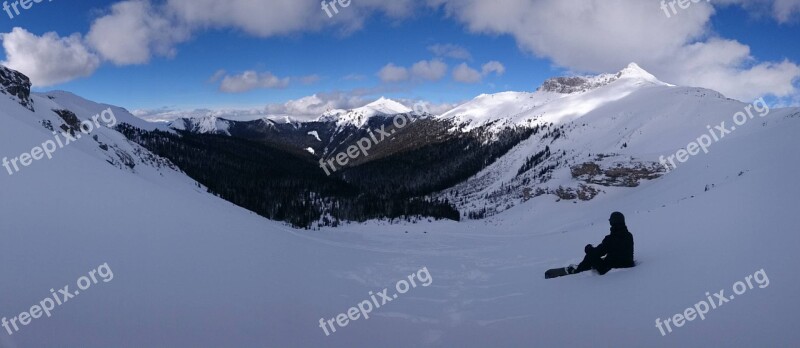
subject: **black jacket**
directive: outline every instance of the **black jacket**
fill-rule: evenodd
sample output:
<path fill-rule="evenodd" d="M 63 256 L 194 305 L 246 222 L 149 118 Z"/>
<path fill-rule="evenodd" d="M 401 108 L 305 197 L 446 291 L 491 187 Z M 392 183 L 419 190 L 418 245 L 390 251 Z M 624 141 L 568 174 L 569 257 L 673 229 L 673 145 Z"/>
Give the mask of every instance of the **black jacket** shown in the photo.
<path fill-rule="evenodd" d="M 598 245 L 595 249 L 599 254 L 600 257 L 605 256 L 605 261 L 608 266 L 615 268 L 634 267 L 634 243 L 632 234 L 627 229 L 625 225 L 611 226 L 611 233 L 603 239 L 602 243 Z"/>

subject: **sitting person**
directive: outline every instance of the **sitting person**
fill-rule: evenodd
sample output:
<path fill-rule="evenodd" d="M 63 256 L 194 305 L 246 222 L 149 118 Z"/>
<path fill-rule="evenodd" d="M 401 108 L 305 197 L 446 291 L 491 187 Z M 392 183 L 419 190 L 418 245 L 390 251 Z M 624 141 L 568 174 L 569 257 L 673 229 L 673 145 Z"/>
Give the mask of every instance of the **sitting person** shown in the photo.
<path fill-rule="evenodd" d="M 571 274 L 583 272 L 592 269 L 596 270 L 600 275 L 604 275 L 613 268 L 629 268 L 635 266 L 633 255 L 634 255 L 634 243 L 632 234 L 627 230 L 623 213 L 615 212 L 611 214 L 609 221 L 611 226 L 610 232 L 596 248 L 590 244 L 585 247 L 585 256 L 582 262 L 577 266 L 572 265 L 568 268 L 567 273 Z"/>

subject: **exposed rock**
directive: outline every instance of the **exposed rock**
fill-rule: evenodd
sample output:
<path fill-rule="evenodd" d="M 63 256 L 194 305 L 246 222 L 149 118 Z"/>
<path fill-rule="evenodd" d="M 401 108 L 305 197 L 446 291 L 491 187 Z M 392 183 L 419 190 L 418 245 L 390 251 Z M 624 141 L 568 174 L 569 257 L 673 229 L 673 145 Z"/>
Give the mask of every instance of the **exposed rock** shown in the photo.
<path fill-rule="evenodd" d="M 0 93 L 10 96 L 11 98 L 30 110 L 34 112 L 33 102 L 30 96 L 31 83 L 29 78 L 22 73 L 0 66 Z"/>
<path fill-rule="evenodd" d="M 571 171 L 573 178 L 578 178 L 584 176 L 588 177 L 592 177 L 603 174 L 602 173 L 601 167 L 595 163 L 591 162 L 587 162 L 580 165 L 575 166 L 571 167 Z"/>
<path fill-rule="evenodd" d="M 73 135 L 80 130 L 81 121 L 76 114 L 71 111 L 67 110 L 53 110 L 65 123 L 67 127 L 60 127 L 65 131 L 69 131 Z"/>
<path fill-rule="evenodd" d="M 596 197 L 601 191 L 591 186 L 583 184 L 580 184 L 578 188 L 567 187 L 559 186 L 560 187 L 551 193 L 557 196 L 561 200 L 573 200 L 578 199 L 584 201 L 588 201 Z"/>
<path fill-rule="evenodd" d="M 592 77 L 559 77 L 547 79 L 538 90 L 539 91 L 556 92 L 554 93 L 568 94 L 584 92 L 609 84 L 620 77 L 617 75 L 606 74 Z"/>
<path fill-rule="evenodd" d="M 579 199 L 584 201 L 588 201 L 592 199 L 598 195 L 601 191 L 593 187 L 588 185 L 580 184 L 579 189 L 578 187 L 577 194 Z"/>
<path fill-rule="evenodd" d="M 559 185 L 558 189 L 555 190 L 554 194 L 559 198 L 562 200 L 573 200 L 577 198 L 579 196 L 575 193 L 575 189 L 569 187 L 565 188 Z"/>
<path fill-rule="evenodd" d="M 634 187 L 638 186 L 641 180 L 650 180 L 655 179 L 661 176 L 665 173 L 665 168 L 659 164 L 654 162 L 618 162 L 611 167 L 605 169 L 596 163 L 592 162 L 589 162 L 571 167 L 571 173 L 573 178 L 587 183 L 605 186 L 630 187 Z"/>

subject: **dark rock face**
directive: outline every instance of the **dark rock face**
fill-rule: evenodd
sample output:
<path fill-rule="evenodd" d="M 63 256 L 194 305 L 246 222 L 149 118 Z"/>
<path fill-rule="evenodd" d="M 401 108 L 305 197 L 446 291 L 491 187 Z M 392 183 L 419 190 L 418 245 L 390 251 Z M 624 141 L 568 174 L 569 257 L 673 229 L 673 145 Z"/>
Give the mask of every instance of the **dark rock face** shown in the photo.
<path fill-rule="evenodd" d="M 68 110 L 52 110 L 63 119 L 66 124 L 61 126 L 62 130 L 70 132 L 73 135 L 80 130 L 81 123 L 77 116 L 72 112 Z"/>
<path fill-rule="evenodd" d="M 31 83 L 29 78 L 22 73 L 0 66 L 0 93 L 8 95 L 13 99 L 17 100 L 21 105 L 32 111 L 34 110 L 33 106 L 33 102 L 30 98 L 30 93 Z"/>
<path fill-rule="evenodd" d="M 544 91 L 565 94 L 584 92 L 603 86 L 604 86 L 620 77 L 616 75 L 600 75 L 600 76 L 588 78 L 586 77 L 561 77 L 551 78 L 545 81 L 542 86 L 538 88 L 538 91 Z"/>
<path fill-rule="evenodd" d="M 580 89 L 583 85 L 587 83 L 587 79 L 580 77 L 560 77 L 556 78 L 552 78 L 545 81 L 539 90 L 559 93 L 566 94 L 573 92 Z"/>
<path fill-rule="evenodd" d="M 655 162 L 641 162 L 633 160 L 629 162 L 620 162 L 613 166 L 607 168 L 603 168 L 599 165 L 593 162 L 589 162 L 571 167 L 571 173 L 573 178 L 590 184 L 594 184 L 604 186 L 629 187 L 637 187 L 642 180 L 651 180 L 661 177 L 665 172 L 664 167 Z"/>

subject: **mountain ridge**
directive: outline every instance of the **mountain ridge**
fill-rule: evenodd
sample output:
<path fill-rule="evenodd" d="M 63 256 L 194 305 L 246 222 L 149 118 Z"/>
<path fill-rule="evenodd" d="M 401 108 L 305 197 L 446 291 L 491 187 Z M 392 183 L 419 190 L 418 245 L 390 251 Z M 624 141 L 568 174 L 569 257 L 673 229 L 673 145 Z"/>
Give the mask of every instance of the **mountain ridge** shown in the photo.
<path fill-rule="evenodd" d="M 264 146 L 267 153 L 280 152 L 264 158 L 283 157 L 309 168 L 345 152 L 377 129 L 385 129 L 390 136 L 372 144 L 368 151 L 336 169 L 332 179 L 361 190 L 373 190 L 395 197 L 431 199 L 453 203 L 463 218 L 484 218 L 497 214 L 536 196 L 549 194 L 559 200 L 590 200 L 609 191 L 609 187 L 633 187 L 666 174 L 657 162 L 658 155 L 672 153 L 705 129 L 705 123 L 717 123 L 740 111 L 745 104 L 727 98 L 716 92 L 699 88 L 681 87 L 663 83 L 633 63 L 616 74 L 603 74 L 581 80 L 576 91 L 505 92 L 482 95 L 440 116 L 419 115 L 400 103 L 383 97 L 361 108 L 330 114 L 333 118 L 302 122 L 278 122 L 265 118 L 252 121 L 234 121 L 212 116 L 174 121 L 169 125 L 144 122 L 121 108 L 113 108 L 120 116 L 120 122 L 132 125 L 136 129 L 125 129 L 126 136 L 140 145 L 155 146 L 142 140 L 170 136 L 156 132 L 228 137 L 254 143 L 243 147 Z M 58 107 L 82 115 L 97 113 L 104 105 L 89 102 L 68 92 L 55 91 L 31 96 L 30 104 L 39 99 L 38 105 L 57 103 Z M 410 126 L 400 128 L 393 124 L 393 116 L 411 116 Z M 130 163 L 131 154 L 121 153 L 109 160 L 115 163 Z M 197 163 L 186 162 L 179 154 L 171 153 L 172 158 L 195 168 L 191 173 L 198 174 Z M 12 97 L 22 108 L 29 103 L 16 97 L 26 93 L 24 89 L 15 91 Z M 197 138 L 194 144 L 218 144 L 221 139 Z M 778 109 L 771 111 L 780 117 L 794 113 L 798 109 Z M 24 78 L 17 76 L 9 85 L 17 86 Z M 224 185 L 206 180 L 204 184 L 220 188 Z M 582 173 L 606 173 L 587 179 Z"/>

